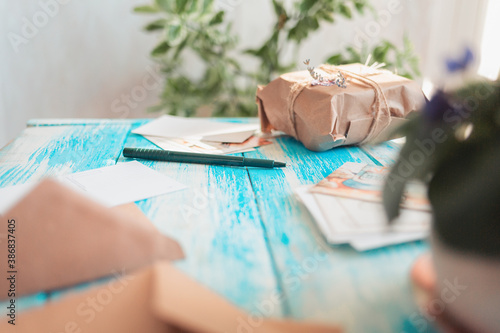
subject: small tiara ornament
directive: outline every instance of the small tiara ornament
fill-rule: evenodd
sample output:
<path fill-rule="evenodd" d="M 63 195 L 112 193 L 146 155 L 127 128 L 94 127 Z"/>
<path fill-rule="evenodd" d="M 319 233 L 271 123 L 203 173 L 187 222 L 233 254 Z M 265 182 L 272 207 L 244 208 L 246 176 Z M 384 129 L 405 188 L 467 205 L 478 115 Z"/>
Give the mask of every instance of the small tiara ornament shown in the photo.
<path fill-rule="evenodd" d="M 310 66 L 310 58 L 304 61 L 304 65 L 308 66 L 307 69 L 314 80 L 310 84 L 314 86 L 318 85 L 325 86 L 333 86 L 335 85 L 341 88 L 347 88 L 346 79 L 340 70 L 338 71 L 336 76 L 333 77 L 329 76 L 324 77 L 324 76 L 317 72 L 313 66 Z"/>

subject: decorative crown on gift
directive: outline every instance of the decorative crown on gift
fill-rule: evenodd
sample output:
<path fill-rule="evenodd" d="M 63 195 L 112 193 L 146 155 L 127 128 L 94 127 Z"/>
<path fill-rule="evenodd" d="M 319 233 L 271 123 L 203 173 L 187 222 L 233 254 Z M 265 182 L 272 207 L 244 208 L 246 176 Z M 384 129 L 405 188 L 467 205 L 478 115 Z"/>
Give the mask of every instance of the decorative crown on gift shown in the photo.
<path fill-rule="evenodd" d="M 346 78 L 342 72 L 339 69 L 334 77 L 328 76 L 324 76 L 316 71 L 314 66 L 310 66 L 310 58 L 304 61 L 304 65 L 308 66 L 307 69 L 314 80 L 311 85 L 333 86 L 335 85 L 341 88 L 347 88 Z"/>

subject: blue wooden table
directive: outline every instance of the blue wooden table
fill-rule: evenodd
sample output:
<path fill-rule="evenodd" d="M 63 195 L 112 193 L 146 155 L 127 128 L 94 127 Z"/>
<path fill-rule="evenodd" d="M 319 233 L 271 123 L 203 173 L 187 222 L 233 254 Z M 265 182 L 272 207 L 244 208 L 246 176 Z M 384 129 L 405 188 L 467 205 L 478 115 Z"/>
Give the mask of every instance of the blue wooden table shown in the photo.
<path fill-rule="evenodd" d="M 428 249 L 427 242 L 415 242 L 359 253 L 348 246 L 330 246 L 325 243 L 308 212 L 296 198 L 292 191 L 298 186 L 317 183 L 345 162 L 363 162 L 376 165 L 392 164 L 399 147 L 391 142 L 374 147 L 360 147 L 339 148 L 321 153 L 312 152 L 290 137 L 279 137 L 270 145 L 261 147 L 255 152 L 244 153 L 246 157 L 274 159 L 288 163 L 286 169 L 263 169 L 142 161 L 146 165 L 187 185 L 190 189 L 142 201 L 136 203 L 162 232 L 179 240 L 188 258 L 175 264 L 189 275 L 244 309 L 256 315 L 293 318 L 340 324 L 349 332 L 418 332 L 413 323 L 420 313 L 413 303 L 408 274 L 413 260 Z M 148 141 L 130 132 L 148 120 L 73 120 L 31 120 L 21 135 L 0 151 L 0 187 L 18 184 L 48 176 L 54 176 L 87 170 L 129 161 L 120 155 L 123 147 L 157 148 Z M 55 294 L 39 294 L 22 298 L 21 305 L 24 309 L 43 304 Z"/>

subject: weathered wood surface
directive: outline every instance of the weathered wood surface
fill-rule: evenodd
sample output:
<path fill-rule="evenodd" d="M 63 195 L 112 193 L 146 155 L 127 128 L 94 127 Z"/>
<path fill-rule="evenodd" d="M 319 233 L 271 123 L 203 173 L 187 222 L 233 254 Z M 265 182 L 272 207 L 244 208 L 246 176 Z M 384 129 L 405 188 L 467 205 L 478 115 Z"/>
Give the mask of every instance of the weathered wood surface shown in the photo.
<path fill-rule="evenodd" d="M 347 246 L 330 246 L 325 243 L 308 212 L 295 198 L 293 191 L 297 186 L 316 183 L 347 161 L 384 165 L 390 164 L 396 156 L 398 147 L 393 143 L 386 143 L 376 147 L 359 147 L 338 148 L 321 154 L 309 151 L 290 137 L 280 137 L 273 144 L 244 155 L 249 157 L 266 158 L 287 162 L 288 168 L 274 170 L 141 161 L 146 165 L 187 185 L 190 189 L 142 201 L 136 203 L 162 232 L 177 239 L 186 251 L 187 258 L 175 265 L 197 280 L 253 314 L 279 317 L 283 316 L 342 324 L 350 332 L 418 332 L 412 324 L 412 316 L 419 315 L 412 301 L 408 277 L 409 267 L 415 258 L 429 248 L 426 242 L 416 242 L 360 253 Z M 49 176 L 82 171 L 128 161 L 120 155 L 123 147 L 154 147 L 148 140 L 129 132 L 148 120 L 33 120 L 20 136 L 0 151 L 0 187 L 17 184 Z M 43 304 L 48 297 L 44 293 L 21 299 L 23 308 Z"/>

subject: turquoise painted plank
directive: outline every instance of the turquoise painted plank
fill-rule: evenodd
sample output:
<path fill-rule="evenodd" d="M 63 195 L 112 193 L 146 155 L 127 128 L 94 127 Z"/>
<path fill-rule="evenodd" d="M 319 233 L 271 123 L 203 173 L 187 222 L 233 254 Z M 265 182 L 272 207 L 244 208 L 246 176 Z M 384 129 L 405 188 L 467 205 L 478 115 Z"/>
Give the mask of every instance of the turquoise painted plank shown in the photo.
<path fill-rule="evenodd" d="M 31 119 L 27 121 L 27 127 L 50 126 L 79 126 L 77 125 L 85 126 L 108 125 L 106 124 L 115 125 L 130 125 L 149 121 L 151 119 L 97 119 L 75 118 L 59 118 L 61 119 L 49 118 L 45 119 Z"/>
<path fill-rule="evenodd" d="M 16 312 L 20 312 L 29 309 L 31 309 L 42 306 L 48 301 L 48 295 L 44 293 L 37 293 L 37 294 L 16 298 L 15 302 L 16 306 Z M 10 305 L 10 300 L 0 302 L 0 309 L 2 309 L 2 320 L 4 320 L 7 312 L 6 307 Z"/>
<path fill-rule="evenodd" d="M 392 141 L 388 141 L 377 145 L 367 145 L 362 147 L 362 150 L 374 160 L 378 161 L 377 165 L 382 165 L 386 166 L 394 164 L 399 154 L 399 152 L 402 146 L 401 140 L 396 140 Z"/>
<path fill-rule="evenodd" d="M 418 242 L 360 254 L 345 246 L 332 248 L 323 243 L 309 215 L 294 198 L 292 191 L 298 185 L 315 183 L 346 161 L 376 163 L 377 158 L 356 148 L 340 149 L 320 154 L 307 151 L 300 144 L 289 138 L 277 139 L 278 144 L 264 147 L 245 156 L 272 158 L 285 161 L 291 166 L 284 170 L 244 169 L 170 163 L 143 162 L 151 167 L 188 185 L 189 190 L 138 202 L 141 208 L 163 232 L 179 240 L 189 257 L 178 265 L 182 270 L 243 308 L 264 315 L 284 315 L 345 324 L 349 331 L 358 332 L 400 331 L 411 332 L 413 328 L 409 315 L 415 310 L 411 304 L 406 274 L 411 260 L 426 247 Z M 121 123 L 83 124 L 68 132 L 66 127 L 40 123 L 49 132 L 27 129 L 23 135 L 32 139 L 16 140 L 0 153 L 0 184 L 20 182 L 31 176 L 35 178 L 46 173 L 60 173 L 66 170 L 86 169 L 91 164 L 114 163 L 124 144 L 118 144 L 120 135 L 126 136 L 130 129 Z M 58 161 L 47 147 L 57 147 L 74 158 L 66 138 L 79 137 L 75 142 L 87 142 L 90 138 L 83 133 L 95 132 L 97 128 L 110 129 L 109 134 L 105 129 L 97 161 L 86 153 L 80 162 L 73 159 L 69 165 L 62 159 L 63 169 L 56 165 L 46 166 L 50 160 Z M 155 147 L 140 136 L 130 135 L 125 145 L 135 147 Z M 105 147 L 107 140 L 117 140 L 114 148 Z M 128 123 L 128 127 L 141 125 L 145 120 Z M 11 171 L 22 165 L 25 171 Z M 32 161 L 44 156 L 38 165 Z M 276 302 L 273 293 L 283 297 Z"/>
<path fill-rule="evenodd" d="M 278 272 L 279 279 L 289 316 L 300 319 L 309 319 L 332 323 L 340 323 L 350 332 L 401 332 L 409 329 L 410 325 L 409 316 L 416 311 L 412 301 L 408 279 L 408 271 L 413 260 L 427 248 L 422 242 L 415 242 L 362 253 L 358 253 L 348 246 L 333 247 L 326 244 L 315 228 L 311 227 L 314 223 L 308 212 L 295 198 L 292 190 L 297 186 L 316 183 L 347 161 L 375 163 L 370 157 L 357 147 L 339 148 L 327 152 L 317 153 L 309 151 L 293 139 L 286 137 L 277 140 L 279 145 L 263 147 L 258 152 L 244 153 L 249 157 L 265 157 L 287 162 L 289 166 L 285 169 L 274 173 L 267 170 L 248 169 L 263 222 L 269 246 Z"/>
<path fill-rule="evenodd" d="M 47 127 L 35 127 L 25 129 L 20 136 L 0 151 L 0 187 L 8 186 L 39 179 L 46 176 L 53 176 L 92 169 L 108 165 L 115 164 L 127 135 L 130 129 L 130 125 L 114 125 L 95 126 Z M 41 293 L 36 295 L 20 298 L 20 310 L 42 305 L 48 298 L 47 294 Z"/>
<path fill-rule="evenodd" d="M 130 124 L 105 124 L 107 125 L 87 126 L 34 127 L 26 128 L 20 136 L 0 151 L 0 186 L 13 185 L 39 179 L 46 176 L 55 176 L 92 169 L 115 164 L 120 154 L 125 140 L 130 130 Z"/>
<path fill-rule="evenodd" d="M 272 295 L 279 288 L 265 239 L 257 205 L 246 168 L 199 165 L 194 164 L 140 161 L 144 164 L 189 186 L 186 190 L 146 200 L 136 203 L 163 233 L 178 240 L 186 252 L 186 259 L 175 264 L 183 271 L 204 285 L 215 291 L 243 309 L 252 312 L 259 313 L 259 309 Z M 131 147 L 156 148 L 153 144 L 138 135 L 130 134 L 125 145 Z M 280 317 L 283 313 L 281 301 L 273 307 L 266 315 Z M 122 157 L 119 162 L 130 161 Z"/>
<path fill-rule="evenodd" d="M 118 277 L 112 276 L 107 276 L 107 277 L 96 279 L 92 281 L 78 284 L 73 286 L 64 288 L 47 293 L 48 300 L 52 302 L 60 300 L 66 296 L 71 294 L 76 293 L 84 292 L 91 288 L 95 288 L 100 287 L 104 285 L 110 281 Z"/>
<path fill-rule="evenodd" d="M 59 119 L 49 118 L 47 119 L 32 119 L 28 120 L 27 125 L 28 127 L 47 126 L 71 126 L 82 125 L 86 126 L 101 125 L 111 124 L 115 125 L 119 124 L 124 125 L 132 125 L 137 126 L 148 122 L 155 119 L 96 119 L 74 118 L 61 118 Z M 221 122 L 246 123 L 256 123 L 259 121 L 258 118 L 237 118 L 208 118 L 214 121 Z M 158 116 L 162 116 L 159 113 Z"/>

